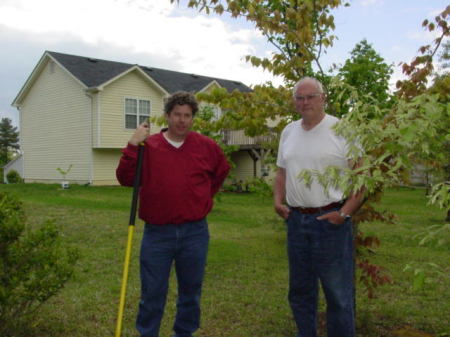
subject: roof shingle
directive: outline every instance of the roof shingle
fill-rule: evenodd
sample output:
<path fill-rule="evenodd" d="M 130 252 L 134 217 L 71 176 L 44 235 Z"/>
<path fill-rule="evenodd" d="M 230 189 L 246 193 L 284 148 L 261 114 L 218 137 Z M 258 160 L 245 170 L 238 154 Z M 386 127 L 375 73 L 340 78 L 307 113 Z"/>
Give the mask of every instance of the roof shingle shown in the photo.
<path fill-rule="evenodd" d="M 146 74 L 154 80 L 170 94 L 181 90 L 193 92 L 197 92 L 205 87 L 213 81 L 215 81 L 230 92 L 236 89 L 242 92 L 250 92 L 251 88 L 240 82 L 236 81 L 172 71 L 163 69 L 118 62 L 66 54 L 49 51 L 47 52 L 84 84 L 88 87 L 95 87 L 99 86 L 124 72 L 130 68 L 136 66 L 140 67 Z"/>

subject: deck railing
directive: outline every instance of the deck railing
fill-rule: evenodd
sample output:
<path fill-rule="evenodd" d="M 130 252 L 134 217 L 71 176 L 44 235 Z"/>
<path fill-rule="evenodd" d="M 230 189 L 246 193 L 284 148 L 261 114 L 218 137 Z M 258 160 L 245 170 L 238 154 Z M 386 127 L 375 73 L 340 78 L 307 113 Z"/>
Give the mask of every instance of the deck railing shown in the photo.
<path fill-rule="evenodd" d="M 274 139 L 274 134 L 267 135 L 251 137 L 246 135 L 243 130 L 222 130 L 222 136 L 223 142 L 227 145 L 249 146 L 250 145 L 260 145 L 269 142 Z"/>

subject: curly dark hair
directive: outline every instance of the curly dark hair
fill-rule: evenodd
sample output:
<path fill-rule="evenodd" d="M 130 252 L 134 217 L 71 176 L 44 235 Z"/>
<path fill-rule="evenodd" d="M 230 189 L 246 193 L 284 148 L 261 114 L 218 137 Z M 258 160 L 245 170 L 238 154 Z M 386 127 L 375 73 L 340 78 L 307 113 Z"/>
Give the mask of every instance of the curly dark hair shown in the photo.
<path fill-rule="evenodd" d="M 165 103 L 164 110 L 165 113 L 168 114 L 172 111 L 175 105 L 188 105 L 191 107 L 192 111 L 192 115 L 195 116 L 195 115 L 198 110 L 198 103 L 193 93 L 188 92 L 184 91 L 178 91 L 167 98 Z"/>

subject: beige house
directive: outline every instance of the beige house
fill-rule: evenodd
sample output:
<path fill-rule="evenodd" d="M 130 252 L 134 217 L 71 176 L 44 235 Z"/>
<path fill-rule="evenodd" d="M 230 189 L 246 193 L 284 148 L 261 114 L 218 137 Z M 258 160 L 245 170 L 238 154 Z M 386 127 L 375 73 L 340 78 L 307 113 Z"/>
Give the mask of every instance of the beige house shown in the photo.
<path fill-rule="evenodd" d="M 25 182 L 41 182 L 48 183 L 61 182 L 64 178 L 60 171 L 65 171 L 70 167 L 65 179 L 73 183 L 101 185 L 116 185 L 115 171 L 121 152 L 139 122 L 150 116 L 162 115 L 164 98 L 177 91 L 205 92 L 215 87 L 223 87 L 230 91 L 237 90 L 248 92 L 250 88 L 239 82 L 136 65 L 46 51 L 12 103 L 20 111 L 20 141 L 22 156 L 19 160 Z M 265 152 L 259 144 L 258 140 L 247 137 L 240 131 L 224 131 L 224 137 L 228 144 L 239 145 L 239 150 L 233 154 L 232 158 L 236 165 L 234 176 L 240 180 L 262 175 L 261 164 Z M 160 128 L 152 127 L 152 133 L 159 132 Z"/>

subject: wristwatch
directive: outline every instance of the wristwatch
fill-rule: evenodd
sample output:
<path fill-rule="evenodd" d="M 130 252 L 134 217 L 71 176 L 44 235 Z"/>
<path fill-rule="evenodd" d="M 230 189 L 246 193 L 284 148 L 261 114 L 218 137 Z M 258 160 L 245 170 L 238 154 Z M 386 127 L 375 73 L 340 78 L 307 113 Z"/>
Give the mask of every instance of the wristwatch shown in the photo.
<path fill-rule="evenodd" d="M 340 216 L 346 220 L 351 218 L 352 217 L 348 214 L 343 213 L 345 212 L 340 211 L 339 214 Z"/>

